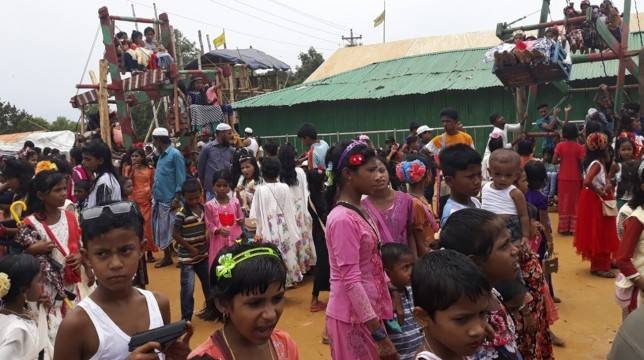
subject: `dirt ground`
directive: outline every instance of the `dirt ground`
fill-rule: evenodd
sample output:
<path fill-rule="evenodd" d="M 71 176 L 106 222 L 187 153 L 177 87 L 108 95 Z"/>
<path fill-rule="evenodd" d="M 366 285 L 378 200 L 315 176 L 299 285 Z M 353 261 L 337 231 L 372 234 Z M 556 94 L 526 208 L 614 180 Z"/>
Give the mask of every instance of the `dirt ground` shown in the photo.
<path fill-rule="evenodd" d="M 565 348 L 555 348 L 555 354 L 558 359 L 605 359 L 621 320 L 621 312 L 614 301 L 613 280 L 594 277 L 589 274 L 589 263 L 581 261 L 580 257 L 576 255 L 572 245 L 573 237 L 557 236 L 555 240 L 556 251 L 559 255 L 560 271 L 553 276 L 556 295 L 562 299 L 562 303 L 558 305 L 560 318 L 552 330 L 567 343 Z M 308 277 L 299 288 L 287 291 L 286 306 L 278 327 L 288 332 L 298 344 L 301 359 L 311 360 L 318 359 L 330 359 L 329 347 L 321 343 L 321 333 L 323 328 L 324 316 L 323 312 L 313 313 L 309 312 L 310 295 L 312 287 L 312 278 Z M 169 297 L 172 305 L 172 317 L 175 321 L 180 317 L 179 298 L 179 270 L 173 266 L 160 269 L 155 269 L 150 265 L 150 276 L 151 282 L 149 289 L 160 292 Z M 190 345 L 194 347 L 206 339 L 219 325 L 205 322 L 195 318 L 193 322 L 195 332 Z M 203 297 L 196 285 L 196 306 L 203 304 Z M 557 214 L 550 214 L 556 228 Z M 328 293 L 322 293 L 321 298 L 326 300 Z"/>

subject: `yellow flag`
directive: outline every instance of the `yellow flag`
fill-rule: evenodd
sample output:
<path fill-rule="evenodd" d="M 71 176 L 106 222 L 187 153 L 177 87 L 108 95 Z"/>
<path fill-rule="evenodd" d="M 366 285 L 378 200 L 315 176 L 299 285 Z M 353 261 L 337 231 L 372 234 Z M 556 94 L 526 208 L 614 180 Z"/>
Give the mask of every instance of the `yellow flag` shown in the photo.
<path fill-rule="evenodd" d="M 374 19 L 374 27 L 377 27 L 384 22 L 385 18 L 385 12 L 383 9 L 383 11 L 379 16 Z"/>
<path fill-rule="evenodd" d="M 225 38 L 225 32 L 221 32 L 223 33 L 217 37 L 213 39 L 213 43 L 216 48 L 223 45 L 225 46 L 226 39 Z"/>

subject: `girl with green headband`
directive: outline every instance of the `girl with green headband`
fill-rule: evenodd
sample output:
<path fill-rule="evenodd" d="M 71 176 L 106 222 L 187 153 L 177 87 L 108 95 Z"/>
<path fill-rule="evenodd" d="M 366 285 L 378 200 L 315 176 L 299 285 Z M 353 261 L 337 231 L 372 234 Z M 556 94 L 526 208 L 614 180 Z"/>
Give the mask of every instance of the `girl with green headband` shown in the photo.
<path fill-rule="evenodd" d="M 278 249 L 270 244 L 240 243 L 233 246 L 222 249 L 218 254 L 210 270 L 210 286 L 211 292 L 204 317 L 215 319 L 224 323 L 222 328 L 216 331 L 203 343 L 190 353 L 187 359 L 248 359 L 267 360 L 272 359 L 295 360 L 299 358 L 297 346 L 286 332 L 275 328 L 283 312 L 285 300 L 286 268 Z"/>

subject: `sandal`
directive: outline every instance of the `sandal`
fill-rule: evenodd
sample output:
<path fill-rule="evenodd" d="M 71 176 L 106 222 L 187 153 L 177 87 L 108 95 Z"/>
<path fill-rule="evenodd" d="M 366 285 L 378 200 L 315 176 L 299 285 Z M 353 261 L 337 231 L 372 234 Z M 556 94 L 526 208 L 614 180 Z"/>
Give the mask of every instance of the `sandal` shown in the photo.
<path fill-rule="evenodd" d="M 172 265 L 173 263 L 172 258 L 165 258 L 164 256 L 164 258 L 157 262 L 154 266 L 156 268 L 160 268 Z"/>
<path fill-rule="evenodd" d="M 147 255 L 147 260 L 145 260 L 149 263 L 153 263 L 157 261 L 154 256 L 150 251 Z"/>
<path fill-rule="evenodd" d="M 310 312 L 314 313 L 315 312 L 325 311 L 327 305 L 325 302 L 321 301 L 317 301 L 315 304 L 311 304 L 310 307 Z"/>
<path fill-rule="evenodd" d="M 553 296 L 553 302 L 556 303 L 561 303 L 561 299 L 556 296 Z"/>
<path fill-rule="evenodd" d="M 615 274 L 613 272 L 609 271 L 591 271 L 591 274 L 594 276 L 605 278 L 615 278 Z"/>
<path fill-rule="evenodd" d="M 550 333 L 551 339 L 553 345 L 559 347 L 564 347 L 566 346 L 565 341 L 557 336 L 551 331 Z"/>

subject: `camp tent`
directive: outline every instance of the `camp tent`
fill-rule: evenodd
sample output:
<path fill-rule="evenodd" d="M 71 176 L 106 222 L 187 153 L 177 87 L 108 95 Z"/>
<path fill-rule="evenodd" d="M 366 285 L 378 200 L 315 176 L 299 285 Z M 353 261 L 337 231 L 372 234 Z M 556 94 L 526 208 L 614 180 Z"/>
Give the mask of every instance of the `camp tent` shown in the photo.
<path fill-rule="evenodd" d="M 6 134 L 0 135 L 0 154 L 5 155 L 11 155 L 16 153 L 22 149 L 25 141 L 29 140 L 33 142 L 36 147 L 44 148 L 47 147 L 59 149 L 62 153 L 68 153 L 74 145 L 75 139 L 75 134 L 71 131 L 66 130 L 64 131 L 41 131 Z"/>

